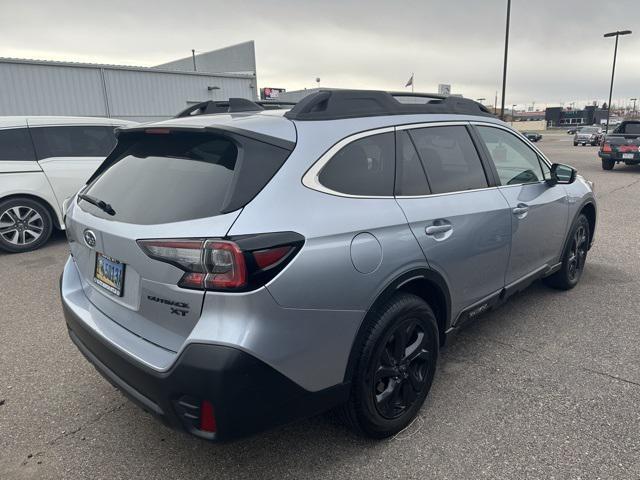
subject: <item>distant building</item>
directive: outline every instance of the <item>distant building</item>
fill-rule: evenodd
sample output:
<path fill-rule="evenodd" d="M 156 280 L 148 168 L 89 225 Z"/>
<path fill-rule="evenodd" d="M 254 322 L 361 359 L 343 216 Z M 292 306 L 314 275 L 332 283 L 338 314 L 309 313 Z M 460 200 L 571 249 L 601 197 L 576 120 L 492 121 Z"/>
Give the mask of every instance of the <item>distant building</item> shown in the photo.
<path fill-rule="evenodd" d="M 141 121 L 152 121 L 171 117 L 193 104 L 208 100 L 225 100 L 231 97 L 257 99 L 256 76 L 256 65 L 254 41 L 240 44 L 196 55 L 195 59 L 188 57 L 153 67 L 141 67 L 5 58 L 0 58 L 0 116 L 11 115 L 56 115 L 109 117 Z"/>
<path fill-rule="evenodd" d="M 548 107 L 545 112 L 545 119 L 549 127 L 561 127 L 579 125 L 586 125 L 601 124 L 606 122 L 607 111 L 595 106 L 588 106 L 581 110 L 565 109 L 561 107 Z"/>
<path fill-rule="evenodd" d="M 536 111 L 520 112 L 516 111 L 513 115 L 513 121 L 517 122 L 522 121 L 534 121 L 545 120 L 545 111 Z"/>

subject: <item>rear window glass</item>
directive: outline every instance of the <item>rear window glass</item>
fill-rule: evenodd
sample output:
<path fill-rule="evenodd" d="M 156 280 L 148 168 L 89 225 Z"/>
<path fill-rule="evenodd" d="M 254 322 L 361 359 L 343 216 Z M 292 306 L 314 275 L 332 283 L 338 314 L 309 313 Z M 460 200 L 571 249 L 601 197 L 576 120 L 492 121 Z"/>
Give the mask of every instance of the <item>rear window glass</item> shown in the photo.
<path fill-rule="evenodd" d="M 116 150 L 121 151 L 114 160 L 108 159 L 109 166 L 91 184 L 85 193 L 110 204 L 116 213 L 110 216 L 87 202 L 80 202 L 82 208 L 97 216 L 126 223 L 147 224 L 167 223 L 214 216 L 241 208 L 258 193 L 281 166 L 289 154 L 287 150 L 244 137 L 240 142 L 221 135 L 181 132 L 183 133 L 138 135 Z"/>
<path fill-rule="evenodd" d="M 27 128 L 15 128 L 11 129 L 0 130 L 0 161 L 7 160 L 26 161 L 31 161 L 35 160 L 35 154 L 30 136 Z"/>
<path fill-rule="evenodd" d="M 115 127 L 111 126 L 60 126 L 58 127 L 35 127 L 31 130 L 37 153 L 39 159 L 55 157 L 106 157 L 116 145 Z"/>
<path fill-rule="evenodd" d="M 640 123 L 626 123 L 622 129 L 623 131 L 620 133 L 631 134 L 640 134 Z"/>
<path fill-rule="evenodd" d="M 368 196 L 393 196 L 395 169 L 395 142 L 393 133 L 384 133 L 366 137 L 349 143 L 331 158 L 319 175 L 319 180 L 322 185 L 334 191 L 351 195 Z"/>

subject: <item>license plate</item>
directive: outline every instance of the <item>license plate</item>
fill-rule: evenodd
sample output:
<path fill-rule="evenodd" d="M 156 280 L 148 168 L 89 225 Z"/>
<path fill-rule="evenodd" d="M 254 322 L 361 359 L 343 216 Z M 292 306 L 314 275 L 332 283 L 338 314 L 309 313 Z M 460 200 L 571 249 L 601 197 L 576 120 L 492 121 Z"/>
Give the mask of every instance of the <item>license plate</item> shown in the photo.
<path fill-rule="evenodd" d="M 124 276 L 125 264 L 100 253 L 96 253 L 96 258 L 94 278 L 95 283 L 112 293 L 118 296 L 122 296 L 123 292 Z"/>
<path fill-rule="evenodd" d="M 634 154 L 632 153 L 623 153 L 622 156 L 623 159 L 632 159 L 634 158 Z"/>

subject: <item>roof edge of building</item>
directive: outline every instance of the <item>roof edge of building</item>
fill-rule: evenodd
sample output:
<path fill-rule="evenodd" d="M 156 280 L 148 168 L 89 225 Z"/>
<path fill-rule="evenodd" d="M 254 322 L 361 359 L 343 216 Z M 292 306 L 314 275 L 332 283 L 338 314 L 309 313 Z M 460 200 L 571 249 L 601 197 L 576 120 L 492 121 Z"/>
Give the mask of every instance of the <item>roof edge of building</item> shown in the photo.
<path fill-rule="evenodd" d="M 156 67 L 130 66 L 124 65 L 106 64 L 49 60 L 26 59 L 7 57 L 0 57 L 0 64 L 4 63 L 34 65 L 67 67 L 86 68 L 96 68 L 108 70 L 117 70 L 140 71 L 156 73 L 162 73 L 201 76 L 213 77 L 254 79 L 255 75 L 250 73 L 220 72 L 204 72 L 167 69 Z"/>

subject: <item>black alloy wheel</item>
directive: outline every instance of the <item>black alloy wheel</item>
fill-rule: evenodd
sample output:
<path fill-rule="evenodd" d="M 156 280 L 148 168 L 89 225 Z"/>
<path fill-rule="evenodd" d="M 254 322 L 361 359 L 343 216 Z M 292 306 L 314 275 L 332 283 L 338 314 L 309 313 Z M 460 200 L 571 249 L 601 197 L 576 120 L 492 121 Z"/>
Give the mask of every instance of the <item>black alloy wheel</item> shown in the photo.
<path fill-rule="evenodd" d="M 583 270 L 586 259 L 588 247 L 588 234 L 584 225 L 579 225 L 575 232 L 571 241 L 568 260 L 568 274 L 569 280 L 573 282 L 578 280 Z"/>
<path fill-rule="evenodd" d="M 551 287 L 562 290 L 569 290 L 577 285 L 584 271 L 590 240 L 590 227 L 588 219 L 584 214 L 580 214 L 574 223 L 567 240 L 565 250 L 562 259 L 562 264 L 559 270 L 553 274 L 543 279 L 544 283 Z"/>
<path fill-rule="evenodd" d="M 424 390 L 428 375 L 431 354 L 424 329 L 417 319 L 409 318 L 389 331 L 377 356 L 376 366 L 372 374 L 372 392 L 375 405 L 381 416 L 390 419 L 397 418 L 413 405 L 420 393 Z"/>
<path fill-rule="evenodd" d="M 424 299 L 407 292 L 398 292 L 383 303 L 373 308 L 366 319 L 355 345 L 353 354 L 356 360 L 351 380 L 352 387 L 350 396 L 346 404 L 341 407 L 339 412 L 344 421 L 357 432 L 372 438 L 385 438 L 398 433 L 409 425 L 415 419 L 429 392 L 435 373 L 440 341 L 438 324 L 434 312 Z"/>

